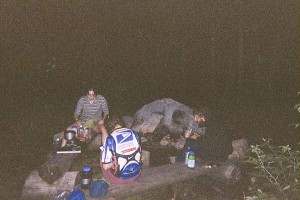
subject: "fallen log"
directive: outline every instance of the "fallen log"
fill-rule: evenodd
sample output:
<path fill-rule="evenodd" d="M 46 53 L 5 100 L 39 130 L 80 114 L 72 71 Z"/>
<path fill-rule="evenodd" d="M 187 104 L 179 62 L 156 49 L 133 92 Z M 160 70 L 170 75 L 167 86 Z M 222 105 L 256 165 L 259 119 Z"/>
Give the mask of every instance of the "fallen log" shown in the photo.
<path fill-rule="evenodd" d="M 49 184 L 51 184 L 65 174 L 69 169 L 75 158 L 78 157 L 79 154 L 57 154 L 55 153 L 38 169 L 38 173 L 41 178 Z"/>
<path fill-rule="evenodd" d="M 108 192 L 104 199 L 122 199 L 139 194 L 147 191 L 166 186 L 170 185 L 199 176 L 206 176 L 214 178 L 219 177 L 218 181 L 219 180 L 224 181 L 224 183 L 237 182 L 240 178 L 240 176 L 236 176 L 240 170 L 238 166 L 234 166 L 228 163 L 224 165 L 210 168 L 208 164 L 203 162 L 198 162 L 195 169 L 189 169 L 185 164 L 180 162 L 181 163 L 169 164 L 151 168 L 146 168 L 142 170 L 142 174 L 138 182 L 133 183 L 125 185 L 119 184 L 112 184 L 109 188 Z M 85 193 L 86 199 L 90 199 L 88 189 Z"/>
<path fill-rule="evenodd" d="M 50 184 L 57 180 L 67 172 L 70 168 L 74 160 L 78 157 L 79 157 L 80 153 L 72 153 L 72 150 L 71 152 L 65 153 L 61 153 L 59 154 L 55 152 L 51 154 L 47 161 L 38 169 L 39 176 L 45 181 Z M 101 145 L 101 135 L 97 135 L 96 137 L 92 137 L 92 140 L 87 144 L 83 144 L 88 146 L 86 149 L 90 151 L 94 150 L 98 150 L 100 145 Z M 61 132 L 54 135 L 53 140 L 54 143 L 57 149 L 58 148 L 60 147 L 60 142 L 56 142 L 62 140 L 64 136 L 64 132 Z M 92 135 L 96 135 L 93 132 Z"/>
<path fill-rule="evenodd" d="M 76 172 L 68 172 L 63 175 L 65 176 L 63 176 L 51 184 L 48 183 L 42 179 L 39 175 L 38 171 L 34 170 L 30 174 L 26 180 L 23 189 L 22 194 L 22 198 L 23 200 L 30 199 L 53 199 L 53 196 L 59 191 L 72 191 L 78 183 L 79 172 L 75 171 Z"/>
<path fill-rule="evenodd" d="M 238 182 L 241 178 L 241 168 L 233 163 L 227 162 L 225 162 L 220 165 L 221 166 L 216 167 L 215 165 L 209 165 L 205 167 L 210 169 L 206 175 L 208 177 L 219 182 L 223 182 L 225 184 L 234 184 Z"/>

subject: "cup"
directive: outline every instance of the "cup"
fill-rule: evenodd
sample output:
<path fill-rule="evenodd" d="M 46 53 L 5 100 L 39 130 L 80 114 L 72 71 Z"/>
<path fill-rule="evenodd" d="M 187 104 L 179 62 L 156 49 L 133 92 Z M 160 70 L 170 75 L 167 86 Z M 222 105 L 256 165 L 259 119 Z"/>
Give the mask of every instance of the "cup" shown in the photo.
<path fill-rule="evenodd" d="M 191 131 L 193 130 L 186 130 L 184 133 L 184 137 L 187 138 L 189 138 L 191 135 Z"/>

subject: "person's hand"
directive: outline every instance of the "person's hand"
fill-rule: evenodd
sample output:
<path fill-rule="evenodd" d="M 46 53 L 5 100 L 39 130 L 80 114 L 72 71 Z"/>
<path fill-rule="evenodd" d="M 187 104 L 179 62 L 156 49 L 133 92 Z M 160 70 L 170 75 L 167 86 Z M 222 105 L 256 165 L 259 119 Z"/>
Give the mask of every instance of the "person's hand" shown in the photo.
<path fill-rule="evenodd" d="M 192 133 L 192 136 L 191 134 L 190 138 L 195 139 L 199 138 L 200 136 L 200 134 L 199 134 L 195 132 L 196 133 Z"/>

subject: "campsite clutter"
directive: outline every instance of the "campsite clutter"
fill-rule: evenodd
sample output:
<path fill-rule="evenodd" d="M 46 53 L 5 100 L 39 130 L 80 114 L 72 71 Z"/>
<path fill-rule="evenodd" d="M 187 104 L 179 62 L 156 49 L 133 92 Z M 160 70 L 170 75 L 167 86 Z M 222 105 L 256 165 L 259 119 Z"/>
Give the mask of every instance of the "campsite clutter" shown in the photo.
<path fill-rule="evenodd" d="M 221 163 L 210 163 L 197 159 L 193 151 L 189 151 L 186 156 L 186 162 L 178 163 L 175 159 L 176 153 L 184 147 L 187 138 L 190 136 L 194 121 L 193 112 L 191 108 L 171 99 L 162 99 L 153 102 L 142 107 L 133 117 L 123 115 L 122 119 L 126 127 L 135 130 L 140 134 L 142 143 L 142 174 L 138 183 L 133 183 L 125 185 L 110 184 L 107 180 L 103 179 L 99 165 L 99 153 L 101 145 L 101 133 L 94 138 L 90 137 L 91 133 L 82 127 L 66 132 L 56 133 L 53 138 L 53 152 L 49 154 L 49 158 L 39 169 L 32 171 L 25 182 L 22 195 L 22 199 L 28 199 L 45 197 L 52 199 L 78 199 L 79 197 L 83 199 L 98 198 L 115 198 L 126 197 L 159 187 L 169 185 L 198 176 L 205 175 L 223 182 L 232 184 L 237 182 L 241 179 L 240 161 L 247 153 L 247 141 L 244 139 L 232 141 L 234 150 L 227 160 Z M 64 138 L 68 140 L 67 144 L 64 149 L 60 148 L 60 141 Z M 157 155 L 166 157 L 160 159 L 164 162 L 160 164 L 155 163 L 155 158 Z M 167 153 L 156 154 L 158 151 Z M 79 139 L 79 137 L 86 137 L 86 139 Z"/>

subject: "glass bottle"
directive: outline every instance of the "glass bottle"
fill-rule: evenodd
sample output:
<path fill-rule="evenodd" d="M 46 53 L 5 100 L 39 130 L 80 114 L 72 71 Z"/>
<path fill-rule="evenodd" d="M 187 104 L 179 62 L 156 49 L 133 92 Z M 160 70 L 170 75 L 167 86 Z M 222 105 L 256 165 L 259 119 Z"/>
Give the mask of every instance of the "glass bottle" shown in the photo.
<path fill-rule="evenodd" d="M 85 166 L 82 168 L 81 177 L 81 188 L 84 189 L 88 189 L 90 184 L 92 180 L 92 176 L 91 167 L 87 166 Z"/>

